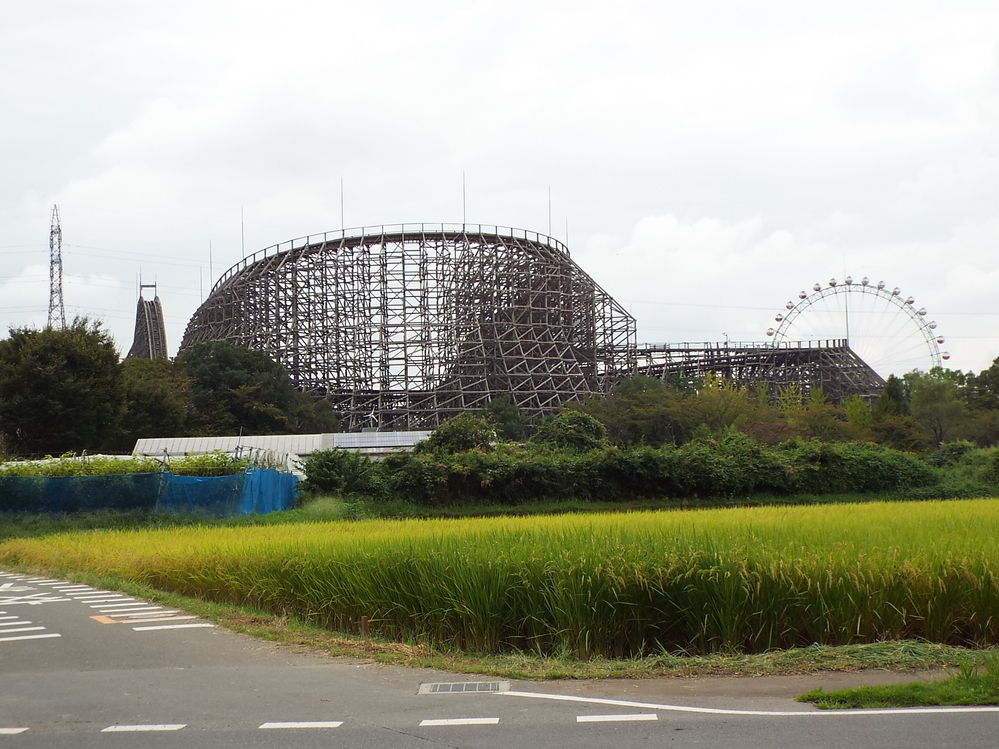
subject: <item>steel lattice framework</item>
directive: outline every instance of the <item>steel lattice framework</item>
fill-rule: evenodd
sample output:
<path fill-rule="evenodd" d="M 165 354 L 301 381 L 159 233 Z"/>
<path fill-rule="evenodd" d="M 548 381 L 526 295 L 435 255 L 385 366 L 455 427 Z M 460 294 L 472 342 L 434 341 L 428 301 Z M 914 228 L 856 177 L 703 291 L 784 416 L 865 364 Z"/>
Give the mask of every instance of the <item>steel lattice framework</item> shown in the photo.
<path fill-rule="evenodd" d="M 66 326 L 66 321 L 62 282 L 63 278 L 62 247 L 62 233 L 60 224 L 58 208 L 54 204 L 51 217 L 49 246 L 50 250 L 50 286 L 47 328 L 64 329 Z"/>
<path fill-rule="evenodd" d="M 492 226 L 415 224 L 348 230 L 300 238 L 255 253 L 227 271 L 189 322 L 180 350 L 202 341 L 223 340 L 265 352 L 288 369 L 296 386 L 331 399 L 346 430 L 368 427 L 411 429 L 428 427 L 466 410 L 483 408 L 493 397 L 507 396 L 530 415 L 552 411 L 559 403 L 595 392 L 622 373 L 635 371 L 635 320 L 571 260 L 566 246 L 550 237 L 523 230 Z"/>

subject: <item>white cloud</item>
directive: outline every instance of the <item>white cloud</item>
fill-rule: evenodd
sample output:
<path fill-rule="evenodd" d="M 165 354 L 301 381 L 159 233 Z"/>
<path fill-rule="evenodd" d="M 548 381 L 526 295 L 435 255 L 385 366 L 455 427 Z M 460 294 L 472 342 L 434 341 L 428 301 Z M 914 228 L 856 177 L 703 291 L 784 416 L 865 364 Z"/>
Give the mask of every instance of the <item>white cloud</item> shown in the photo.
<path fill-rule="evenodd" d="M 340 226 L 340 177 L 344 177 L 346 225 L 461 220 L 463 170 L 469 220 L 547 230 L 551 187 L 553 233 L 562 238 L 567 223 L 574 257 L 607 289 L 633 307 L 646 340 L 759 338 L 788 296 L 832 276 L 869 274 L 917 292 L 931 309 L 981 314 L 952 331 L 954 366 L 981 368 L 999 349 L 983 332 L 993 318 L 995 207 L 999 202 L 999 5 L 981 0 L 947 3 L 844 0 L 834 8 L 772 0 L 760 3 L 580 2 L 505 0 L 346 3 L 291 0 L 279 6 L 252 1 L 145 3 L 99 0 L 84 7 L 13 3 L 0 11 L 0 69 L 18 73 L 0 77 L 3 182 L 0 186 L 0 246 L 45 242 L 51 203 L 63 207 L 66 263 L 76 274 L 118 284 L 86 298 L 83 286 L 72 292 L 106 316 L 123 348 L 130 342 L 136 276 L 157 279 L 175 348 L 208 276 L 208 243 L 215 277 L 247 251 Z M 23 274 L 38 256 L 0 255 L 4 276 Z M 0 298 L 0 326 L 13 322 L 6 299 Z M 44 310 L 48 292 L 44 284 L 30 292 Z"/>
<path fill-rule="evenodd" d="M 883 279 L 890 289 L 900 285 L 904 297 L 911 295 L 937 320 L 954 368 L 978 370 L 988 366 L 999 353 L 999 306 L 995 301 L 995 289 L 999 287 L 999 259 L 992 249 L 999 244 L 999 216 L 984 222 L 966 222 L 944 240 L 884 245 L 816 241 L 830 225 L 825 219 L 808 228 L 809 241 L 786 229 L 769 229 L 759 217 L 736 223 L 713 217 L 686 221 L 670 215 L 640 219 L 627 242 L 601 236 L 573 257 L 637 318 L 640 342 L 717 341 L 728 335 L 731 340 L 766 340 L 765 332 L 787 301 L 797 302 L 799 290 L 811 294 L 815 282 L 824 288 L 833 277 L 841 284 L 847 274 L 857 282 L 869 275 L 872 285 Z M 792 336 L 828 338 L 845 336 L 839 317 L 826 320 L 816 306 L 792 332 Z M 858 347 L 862 336 L 918 336 L 918 328 L 892 313 L 866 330 L 856 323 L 852 334 Z M 923 364 L 895 364 L 906 369 Z M 862 314 L 858 301 L 853 314 Z"/>

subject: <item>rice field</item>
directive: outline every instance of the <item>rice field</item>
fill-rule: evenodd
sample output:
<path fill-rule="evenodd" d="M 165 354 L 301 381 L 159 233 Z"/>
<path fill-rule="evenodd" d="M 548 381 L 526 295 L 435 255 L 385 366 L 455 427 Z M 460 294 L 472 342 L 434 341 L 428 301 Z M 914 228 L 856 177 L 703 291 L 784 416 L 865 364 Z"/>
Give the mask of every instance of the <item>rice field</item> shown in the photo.
<path fill-rule="evenodd" d="M 883 503 L 479 519 L 374 521 L 72 533 L 0 544 L 0 565 L 19 565 L 51 571 L 90 571 L 219 602 L 245 604 L 340 630 L 358 630 L 361 616 L 369 616 L 373 631 L 388 638 L 484 652 L 518 649 L 547 654 L 620 657 L 660 652 L 763 651 L 818 643 L 834 645 L 917 638 L 954 645 L 988 646 L 999 641 L 999 500 L 956 500 L 943 502 Z"/>

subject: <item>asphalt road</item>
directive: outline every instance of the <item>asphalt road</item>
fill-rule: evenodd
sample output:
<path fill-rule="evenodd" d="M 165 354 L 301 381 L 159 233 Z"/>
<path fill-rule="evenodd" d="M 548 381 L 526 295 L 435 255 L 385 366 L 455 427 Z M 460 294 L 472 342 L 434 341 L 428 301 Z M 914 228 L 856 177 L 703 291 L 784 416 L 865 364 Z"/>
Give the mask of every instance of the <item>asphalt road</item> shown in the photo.
<path fill-rule="evenodd" d="M 995 710 L 853 712 L 821 712 L 793 701 L 794 695 L 819 684 L 832 688 L 857 681 L 857 676 L 576 682 L 508 682 L 488 680 L 466 692 L 473 677 L 313 656 L 227 632 L 188 614 L 87 586 L 0 572 L 0 748 L 235 747 L 349 747 L 353 749 L 429 747 L 570 747 L 574 749 L 617 747 L 795 747 L 961 747 L 999 747 L 999 713 Z M 899 680 L 897 675 L 865 674 L 862 681 Z"/>

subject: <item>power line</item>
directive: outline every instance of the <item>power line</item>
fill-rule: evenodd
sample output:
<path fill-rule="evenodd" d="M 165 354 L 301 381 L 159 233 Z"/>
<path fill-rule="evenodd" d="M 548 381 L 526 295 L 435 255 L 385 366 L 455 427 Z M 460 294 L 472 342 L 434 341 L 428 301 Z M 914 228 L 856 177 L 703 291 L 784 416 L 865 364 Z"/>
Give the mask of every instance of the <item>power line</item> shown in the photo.
<path fill-rule="evenodd" d="M 107 248 L 73 245 L 67 245 L 65 246 L 81 249 L 97 250 L 101 252 L 114 253 L 113 255 L 106 255 L 84 252 L 82 253 L 76 252 L 72 254 L 76 255 L 80 255 L 88 257 L 102 257 L 110 259 L 122 259 L 115 256 L 117 255 L 128 257 L 145 258 L 152 258 L 156 259 L 157 264 L 168 265 L 173 265 L 183 267 L 200 267 L 204 264 L 198 261 L 190 260 L 191 261 L 176 260 L 170 261 L 161 259 L 161 255 L 154 253 L 143 253 L 139 252 L 115 250 Z"/>

